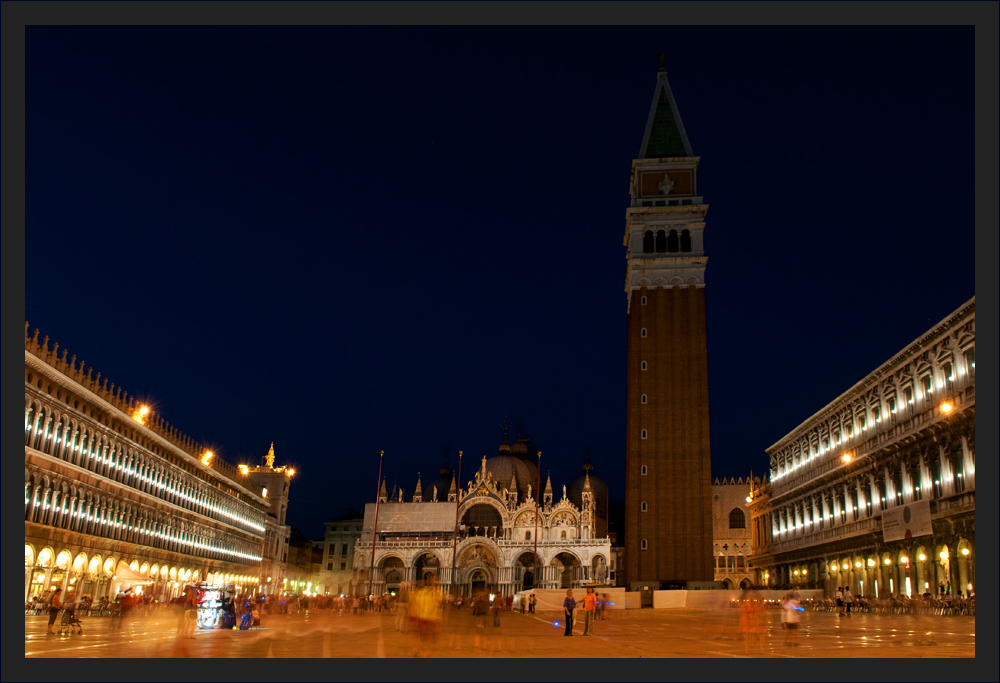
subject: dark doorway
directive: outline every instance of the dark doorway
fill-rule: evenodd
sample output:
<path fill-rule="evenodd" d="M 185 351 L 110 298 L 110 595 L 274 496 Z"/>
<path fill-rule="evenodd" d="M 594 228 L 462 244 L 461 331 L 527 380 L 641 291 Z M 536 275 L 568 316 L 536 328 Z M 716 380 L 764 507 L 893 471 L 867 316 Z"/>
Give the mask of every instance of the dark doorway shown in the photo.
<path fill-rule="evenodd" d="M 480 571 L 476 571 L 472 576 L 470 581 L 472 594 L 474 595 L 486 590 L 486 577 L 484 573 Z"/>

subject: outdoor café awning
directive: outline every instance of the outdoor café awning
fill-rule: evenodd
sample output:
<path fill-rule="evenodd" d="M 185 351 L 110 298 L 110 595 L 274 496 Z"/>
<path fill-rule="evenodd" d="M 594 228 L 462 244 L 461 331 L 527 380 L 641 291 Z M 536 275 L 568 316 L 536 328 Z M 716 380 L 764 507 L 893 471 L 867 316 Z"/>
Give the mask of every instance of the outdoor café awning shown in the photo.
<path fill-rule="evenodd" d="M 137 584 L 151 584 L 154 582 L 147 577 L 131 569 L 124 561 L 120 561 L 116 569 L 116 581 Z"/>

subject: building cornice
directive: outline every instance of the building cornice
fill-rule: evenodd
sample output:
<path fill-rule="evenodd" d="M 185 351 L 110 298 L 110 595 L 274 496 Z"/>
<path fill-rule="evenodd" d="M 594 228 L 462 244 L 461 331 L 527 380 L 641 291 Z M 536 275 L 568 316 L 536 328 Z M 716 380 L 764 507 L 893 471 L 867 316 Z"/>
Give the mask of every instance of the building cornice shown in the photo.
<path fill-rule="evenodd" d="M 66 390 L 77 394 L 98 406 L 118 419 L 183 459 L 213 479 L 221 479 L 226 484 L 239 490 L 266 508 L 270 506 L 270 501 L 222 473 L 203 463 L 197 458 L 163 437 L 157 432 L 136 421 L 129 415 L 108 401 L 65 375 L 25 349 L 25 364 L 33 370 L 40 373 Z M 137 448 L 149 451 L 129 438 L 97 422 L 96 427 L 102 428 L 117 438 L 127 441 Z M 68 405 L 58 404 L 61 410 L 76 412 L 79 417 L 85 417 L 77 410 Z M 40 392 L 41 397 L 48 396 L 44 392 Z M 204 481 L 210 485 L 212 481 Z"/>
<path fill-rule="evenodd" d="M 781 439 L 764 450 L 771 456 L 791 444 L 797 442 L 803 432 L 810 431 L 818 422 L 852 404 L 859 393 L 866 389 L 876 385 L 932 342 L 958 324 L 963 323 L 975 311 L 975 298 L 974 296 L 957 309 L 850 388 L 804 421 Z"/>

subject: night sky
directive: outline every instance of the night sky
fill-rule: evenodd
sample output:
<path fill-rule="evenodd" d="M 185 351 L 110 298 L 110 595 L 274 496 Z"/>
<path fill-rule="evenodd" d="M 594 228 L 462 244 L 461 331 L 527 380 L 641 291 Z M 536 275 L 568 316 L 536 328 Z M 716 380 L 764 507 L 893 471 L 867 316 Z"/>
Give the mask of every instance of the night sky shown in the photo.
<path fill-rule="evenodd" d="M 464 450 L 463 481 L 501 442 L 504 415 L 540 449 L 557 488 L 576 477 L 587 452 L 615 498 L 624 498 L 626 316 L 624 231 L 630 164 L 638 152 L 655 84 L 658 52 L 666 51 L 669 80 L 699 166 L 699 192 L 710 206 L 706 229 L 709 378 L 713 476 L 738 476 L 766 471 L 768 447 L 975 294 L 973 27 L 259 28 L 113 28 L 29 26 L 26 30 L 26 321 L 231 462 L 257 463 L 273 440 L 278 463 L 296 466 L 288 520 L 309 537 L 321 538 L 324 521 L 375 497 L 379 450 L 385 449 L 385 477 L 411 492 L 419 470 L 426 485 Z"/>

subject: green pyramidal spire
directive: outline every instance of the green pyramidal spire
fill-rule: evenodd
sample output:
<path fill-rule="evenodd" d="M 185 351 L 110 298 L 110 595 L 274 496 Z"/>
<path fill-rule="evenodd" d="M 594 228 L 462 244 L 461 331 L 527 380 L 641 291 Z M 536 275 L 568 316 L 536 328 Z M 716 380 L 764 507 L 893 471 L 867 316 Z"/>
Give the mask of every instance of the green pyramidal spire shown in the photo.
<path fill-rule="evenodd" d="M 665 69 L 661 66 L 657 79 L 657 83 L 638 158 L 642 159 L 668 157 L 694 157 L 693 153 L 681 120 L 679 112 L 667 79 Z"/>

